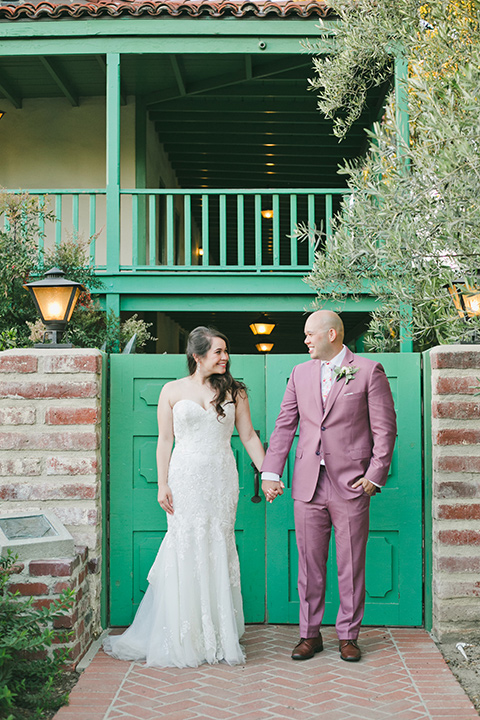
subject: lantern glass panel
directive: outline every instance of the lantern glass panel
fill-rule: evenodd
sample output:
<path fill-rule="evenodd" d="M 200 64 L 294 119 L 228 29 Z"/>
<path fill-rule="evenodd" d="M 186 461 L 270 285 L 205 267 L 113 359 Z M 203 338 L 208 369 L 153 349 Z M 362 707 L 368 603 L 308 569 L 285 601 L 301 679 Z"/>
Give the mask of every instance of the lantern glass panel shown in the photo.
<path fill-rule="evenodd" d="M 275 327 L 274 323 L 259 321 L 251 324 L 250 327 L 251 330 L 254 335 L 269 335 Z"/>
<path fill-rule="evenodd" d="M 73 297 L 67 319 L 67 321 L 70 321 L 72 315 L 77 303 L 81 290 L 82 289 L 78 287 L 75 289 L 75 293 Z"/>
<path fill-rule="evenodd" d="M 464 314 L 459 294 L 455 286 L 450 286 L 448 289 L 453 301 L 455 307 L 460 317 L 464 319 Z"/>
<path fill-rule="evenodd" d="M 73 290 L 79 290 L 70 286 L 58 287 L 34 287 L 32 288 L 42 315 L 42 319 L 46 322 L 59 321 L 67 320 L 66 315 Z"/>
<path fill-rule="evenodd" d="M 464 300 L 466 311 L 469 316 L 475 316 L 480 315 L 480 293 L 469 295 L 464 294 Z"/>

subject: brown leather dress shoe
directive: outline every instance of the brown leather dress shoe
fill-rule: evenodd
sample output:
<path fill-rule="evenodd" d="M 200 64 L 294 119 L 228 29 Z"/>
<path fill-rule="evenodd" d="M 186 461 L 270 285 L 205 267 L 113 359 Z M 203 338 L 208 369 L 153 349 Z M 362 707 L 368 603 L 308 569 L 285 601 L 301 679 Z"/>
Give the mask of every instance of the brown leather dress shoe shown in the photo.
<path fill-rule="evenodd" d="M 291 656 L 293 660 L 304 660 L 312 658 L 317 653 L 323 651 L 323 641 L 320 632 L 318 636 L 311 638 L 301 638 L 299 643 L 295 647 Z"/>
<path fill-rule="evenodd" d="M 339 644 L 340 656 L 342 660 L 354 662 L 361 660 L 361 651 L 356 641 L 352 639 L 340 639 Z"/>

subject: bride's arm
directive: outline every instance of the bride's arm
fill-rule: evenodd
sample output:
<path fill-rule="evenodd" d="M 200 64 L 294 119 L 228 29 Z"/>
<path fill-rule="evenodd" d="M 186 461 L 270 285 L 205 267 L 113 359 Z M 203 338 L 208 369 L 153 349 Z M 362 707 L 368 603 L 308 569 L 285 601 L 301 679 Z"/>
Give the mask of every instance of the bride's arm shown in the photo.
<path fill-rule="evenodd" d="M 169 395 L 169 390 L 166 385 L 161 391 L 157 410 L 158 428 L 158 438 L 156 454 L 158 483 L 158 501 L 161 507 L 169 514 L 173 514 L 173 499 L 171 491 L 168 485 L 168 468 L 173 445 L 174 436 L 173 431 L 173 415 Z"/>
<path fill-rule="evenodd" d="M 235 424 L 239 434 L 240 439 L 250 457 L 254 463 L 258 470 L 260 470 L 265 454 L 263 446 L 260 439 L 254 429 L 252 424 L 248 399 L 247 394 L 242 391 L 237 395 L 236 404 L 236 409 Z"/>

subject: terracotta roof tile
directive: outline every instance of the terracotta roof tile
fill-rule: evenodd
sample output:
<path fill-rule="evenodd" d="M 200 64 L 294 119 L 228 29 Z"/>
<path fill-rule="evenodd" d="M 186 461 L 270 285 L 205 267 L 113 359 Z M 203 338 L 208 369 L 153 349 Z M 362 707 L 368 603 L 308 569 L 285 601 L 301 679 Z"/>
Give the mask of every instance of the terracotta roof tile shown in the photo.
<path fill-rule="evenodd" d="M 11 2 L 0 0 L 0 19 L 7 20 L 53 18 L 70 17 L 68 18 L 116 16 L 129 15 L 135 17 L 148 15 L 153 16 L 169 15 L 175 17 L 181 16 L 198 17 L 205 16 L 216 17 L 231 16 L 240 18 L 247 16 L 266 17 L 270 16 L 287 17 L 300 17 L 325 16 L 328 11 L 327 4 L 322 0 L 209 0 L 118 0 L 114 1 L 102 0 L 77 0 L 58 2 Z"/>

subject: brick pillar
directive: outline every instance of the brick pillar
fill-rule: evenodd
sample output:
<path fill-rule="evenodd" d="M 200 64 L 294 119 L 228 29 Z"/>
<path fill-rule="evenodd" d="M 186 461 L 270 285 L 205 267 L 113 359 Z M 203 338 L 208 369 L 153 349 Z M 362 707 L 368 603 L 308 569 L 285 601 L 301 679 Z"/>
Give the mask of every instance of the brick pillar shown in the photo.
<path fill-rule="evenodd" d="M 480 442 L 480 397 L 475 397 L 475 393 L 480 392 L 480 347 L 469 345 L 435 347 L 431 352 L 432 384 L 433 540 L 433 631 L 438 639 L 460 639 L 477 634 L 480 621 Z"/>
<path fill-rule="evenodd" d="M 0 511 L 2 515 L 51 509 L 71 533 L 77 545 L 87 547 L 89 575 L 88 580 L 89 605 L 93 609 L 92 632 L 100 630 L 101 554 L 102 529 L 101 486 L 101 471 L 102 353 L 97 350 L 73 349 L 16 349 L 0 352 Z"/>

